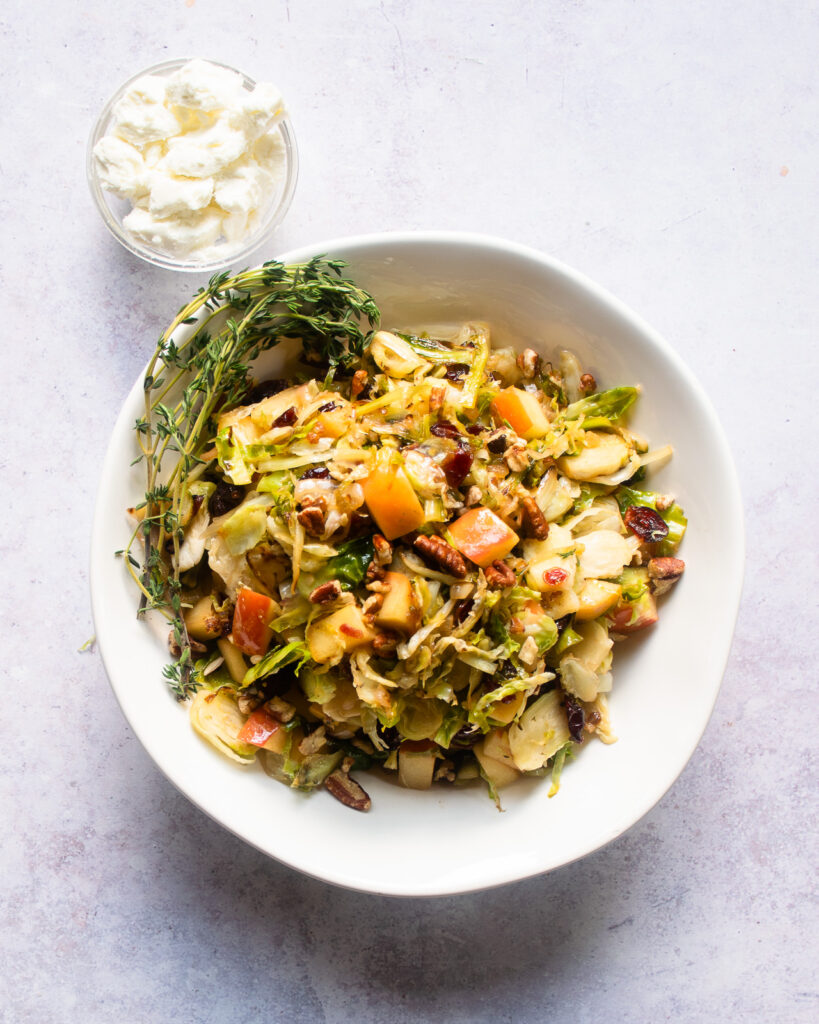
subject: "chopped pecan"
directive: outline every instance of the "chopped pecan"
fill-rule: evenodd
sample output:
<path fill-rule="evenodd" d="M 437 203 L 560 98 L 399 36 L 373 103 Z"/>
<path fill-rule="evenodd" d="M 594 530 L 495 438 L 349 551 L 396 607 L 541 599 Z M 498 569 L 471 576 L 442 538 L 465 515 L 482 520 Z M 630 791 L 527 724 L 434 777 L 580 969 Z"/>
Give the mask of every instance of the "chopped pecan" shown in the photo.
<path fill-rule="evenodd" d="M 510 634 L 521 634 L 525 632 L 525 628 L 521 620 L 513 616 L 509 621 L 508 630 Z"/>
<path fill-rule="evenodd" d="M 481 489 L 476 485 L 472 485 L 467 492 L 465 500 L 466 507 L 472 507 L 481 503 L 483 496 Z"/>
<path fill-rule="evenodd" d="M 519 660 L 526 666 L 532 670 L 537 662 L 539 653 L 537 643 L 533 636 L 528 636 L 520 648 L 518 654 Z"/>
<path fill-rule="evenodd" d="M 343 770 L 337 769 L 327 777 L 324 784 L 326 789 L 338 800 L 345 805 L 359 811 L 368 811 L 371 806 L 371 799 L 363 788 Z"/>
<path fill-rule="evenodd" d="M 351 400 L 365 397 L 365 393 L 368 388 L 368 376 L 366 370 L 360 369 L 353 374 L 351 385 Z"/>
<path fill-rule="evenodd" d="M 656 557 L 650 559 L 648 563 L 648 572 L 651 590 L 655 596 L 659 596 L 667 592 L 677 582 L 684 572 L 685 564 L 683 560 L 672 557 Z"/>
<path fill-rule="evenodd" d="M 517 472 L 522 473 L 529 467 L 532 461 L 525 443 L 519 442 L 510 446 L 505 450 L 504 457 L 507 465 L 512 472 Z"/>
<path fill-rule="evenodd" d="M 395 654 L 399 639 L 396 635 L 390 632 L 381 632 L 375 636 L 372 642 L 372 647 L 375 654 L 382 657 L 390 657 Z"/>
<path fill-rule="evenodd" d="M 659 494 L 655 496 L 655 503 L 657 510 L 661 512 L 669 509 L 675 502 L 675 498 L 673 495 L 665 494 Z"/>
<path fill-rule="evenodd" d="M 296 518 L 310 536 L 317 537 L 323 536 L 325 528 L 326 502 L 322 495 L 310 499 L 298 513 Z"/>
<path fill-rule="evenodd" d="M 443 406 L 446 392 L 445 387 L 437 386 L 431 389 L 429 401 L 429 410 L 431 415 L 437 415 Z"/>
<path fill-rule="evenodd" d="M 534 498 L 530 497 L 523 497 L 522 502 L 524 523 L 526 527 L 528 536 L 540 540 L 544 540 L 548 535 L 549 529 L 549 525 L 538 505 Z"/>
<path fill-rule="evenodd" d="M 243 714 L 249 715 L 264 703 L 264 695 L 252 690 L 247 690 L 238 694 L 237 699 L 237 704 L 239 711 Z"/>
<path fill-rule="evenodd" d="M 517 356 L 517 365 L 523 374 L 524 378 L 531 379 L 535 377 L 540 369 L 541 359 L 539 355 L 531 348 L 527 348 Z"/>
<path fill-rule="evenodd" d="M 372 536 L 375 557 L 374 559 L 378 566 L 384 566 L 391 562 L 393 555 L 393 551 L 392 546 L 388 540 L 380 534 L 377 533 Z"/>
<path fill-rule="evenodd" d="M 175 639 L 173 631 L 170 631 L 168 639 L 168 645 L 170 654 L 175 658 L 181 657 L 182 649 Z M 206 645 L 190 637 L 188 639 L 192 654 L 200 654 L 205 653 L 207 649 Z"/>
<path fill-rule="evenodd" d="M 324 604 L 334 601 L 340 597 L 342 593 L 342 588 L 340 583 L 336 580 L 332 580 L 321 584 L 310 593 L 309 598 L 310 602 L 318 604 Z"/>
<path fill-rule="evenodd" d="M 292 720 L 296 713 L 295 707 L 280 697 L 275 696 L 266 702 L 265 707 L 271 716 L 278 721 L 284 724 Z"/>
<path fill-rule="evenodd" d="M 497 560 L 484 570 L 488 588 L 495 590 L 503 589 L 514 585 L 516 581 L 515 573 L 502 561 Z"/>
<path fill-rule="evenodd" d="M 299 744 L 298 748 L 300 753 L 306 756 L 320 752 L 326 746 L 327 742 L 325 727 L 321 726 L 307 735 Z"/>
<path fill-rule="evenodd" d="M 431 562 L 449 574 L 458 578 L 464 578 L 467 573 L 467 567 L 461 554 L 439 536 L 433 535 L 429 536 L 419 535 L 413 540 L 413 547 L 426 561 Z"/>
<path fill-rule="evenodd" d="M 583 727 L 586 732 L 591 733 L 595 732 L 602 719 L 601 714 L 596 710 L 591 712 L 586 716 L 586 720 Z"/>
<path fill-rule="evenodd" d="M 585 394 L 593 394 L 597 389 L 596 381 L 593 375 L 589 373 L 585 373 L 581 375 L 579 382 L 579 390 Z"/>

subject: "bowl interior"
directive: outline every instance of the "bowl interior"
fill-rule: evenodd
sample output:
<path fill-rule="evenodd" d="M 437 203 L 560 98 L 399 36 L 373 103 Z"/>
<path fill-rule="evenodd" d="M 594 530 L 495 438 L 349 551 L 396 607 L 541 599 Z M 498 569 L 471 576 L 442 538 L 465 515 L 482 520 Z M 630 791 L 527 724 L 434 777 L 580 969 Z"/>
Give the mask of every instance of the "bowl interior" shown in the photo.
<path fill-rule="evenodd" d="M 283 220 L 291 204 L 298 178 L 298 150 L 292 124 L 288 117 L 283 117 L 276 129 L 285 151 L 284 172 L 274 191 L 268 198 L 255 230 L 239 241 L 229 242 L 223 238 L 202 257 L 179 257 L 149 245 L 129 232 L 122 222 L 132 208 L 132 204 L 103 189 L 99 181 L 93 151 L 98 141 L 111 131 L 114 107 L 138 79 L 146 75 L 168 76 L 188 63 L 189 57 L 166 61 L 143 70 L 121 85 L 104 107 L 89 137 L 86 158 L 86 172 L 91 194 L 108 230 L 126 249 L 150 263 L 168 269 L 203 273 L 218 270 L 251 254 Z M 208 62 L 241 75 L 245 90 L 251 91 L 257 83 L 239 70 L 217 61 Z"/>
<path fill-rule="evenodd" d="M 743 548 L 741 507 L 734 471 L 722 432 L 704 393 L 670 347 L 615 300 L 572 271 L 530 250 L 475 236 L 427 234 L 341 240 L 286 255 L 288 263 L 322 252 L 349 260 L 349 275 L 375 295 L 387 327 L 481 318 L 492 324 L 494 344 L 532 345 L 549 358 L 565 347 L 573 350 L 602 386 L 639 383 L 644 389 L 633 423 L 656 446 L 670 442 L 676 447 L 672 462 L 652 478 L 652 488 L 674 493 L 690 517 L 681 553 L 688 566 L 682 583 L 662 602 L 658 627 L 615 648 L 612 720 L 620 741 L 611 746 L 589 741 L 564 772 L 560 794 L 549 800 L 544 780 L 527 780 L 503 792 L 504 813 L 498 814 L 482 787 L 411 792 L 370 777 L 361 777 L 374 802 L 369 815 L 353 813 L 322 792 L 306 796 L 271 781 L 258 768 L 244 769 L 225 760 L 195 735 L 160 679 L 166 649 L 156 633 L 135 619 L 136 595 L 121 563 L 110 556 L 122 546 L 128 529 L 123 511 L 144 488 L 138 469 L 128 468 L 133 456 L 132 424 L 140 412 L 141 382 L 137 382 L 116 425 L 104 466 L 94 530 L 92 576 L 94 611 L 102 656 L 124 713 L 155 762 L 182 791 L 212 817 L 261 850 L 309 874 L 356 889 L 402 895 L 450 894 L 496 885 L 548 870 L 593 851 L 631 826 L 667 791 L 692 754 L 711 713 L 727 658 L 741 587 Z"/>

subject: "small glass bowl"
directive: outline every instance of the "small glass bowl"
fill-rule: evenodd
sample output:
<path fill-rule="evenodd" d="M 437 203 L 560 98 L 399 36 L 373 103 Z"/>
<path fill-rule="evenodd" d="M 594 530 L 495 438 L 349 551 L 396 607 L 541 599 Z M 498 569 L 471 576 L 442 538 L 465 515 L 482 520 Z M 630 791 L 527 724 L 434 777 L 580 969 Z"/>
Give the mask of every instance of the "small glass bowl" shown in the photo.
<path fill-rule="evenodd" d="M 127 200 L 123 200 L 101 188 L 93 152 L 98 141 L 110 132 L 114 106 L 138 79 L 146 75 L 168 76 L 189 62 L 191 57 L 166 61 L 144 69 L 124 83 L 104 106 L 88 142 L 86 165 L 88 183 L 96 205 L 108 230 L 128 250 L 149 263 L 173 270 L 196 272 L 212 272 L 242 261 L 262 243 L 282 221 L 291 204 L 298 178 L 298 150 L 292 124 L 286 115 L 277 125 L 285 150 L 284 174 L 254 230 L 238 241 L 230 242 L 223 238 L 209 248 L 205 257 L 177 256 L 151 246 L 130 234 L 123 224 L 123 220 L 134 206 Z M 241 75 L 245 89 L 251 91 L 257 83 L 242 72 L 224 63 L 208 60 L 213 64 Z"/>

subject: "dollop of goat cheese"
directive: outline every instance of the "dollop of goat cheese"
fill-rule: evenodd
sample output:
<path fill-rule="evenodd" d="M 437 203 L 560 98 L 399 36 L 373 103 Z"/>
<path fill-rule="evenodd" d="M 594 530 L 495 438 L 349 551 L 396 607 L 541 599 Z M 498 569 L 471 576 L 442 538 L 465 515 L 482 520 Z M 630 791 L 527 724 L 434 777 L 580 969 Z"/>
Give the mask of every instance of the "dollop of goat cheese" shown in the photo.
<path fill-rule="evenodd" d="M 168 76 L 144 75 L 136 81 L 114 106 L 109 132 L 94 147 L 94 158 L 101 187 L 133 205 L 123 220 L 123 227 L 145 244 L 178 258 L 207 258 L 214 246 L 236 247 L 256 227 L 284 180 L 286 158 L 278 123 L 286 113 L 281 95 L 271 83 L 259 83 L 250 91 L 239 74 L 225 68 L 197 58 Z"/>

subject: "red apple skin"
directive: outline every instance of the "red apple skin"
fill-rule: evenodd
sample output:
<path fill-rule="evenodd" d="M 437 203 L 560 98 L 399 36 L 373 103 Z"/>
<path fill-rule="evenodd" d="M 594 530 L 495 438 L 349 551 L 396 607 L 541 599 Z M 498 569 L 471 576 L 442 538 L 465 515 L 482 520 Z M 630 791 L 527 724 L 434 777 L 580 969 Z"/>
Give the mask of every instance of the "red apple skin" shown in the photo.
<path fill-rule="evenodd" d="M 623 635 L 630 635 L 645 629 L 656 623 L 658 619 L 656 603 L 651 593 L 645 593 L 635 602 L 621 601 L 608 616 L 611 632 Z"/>

